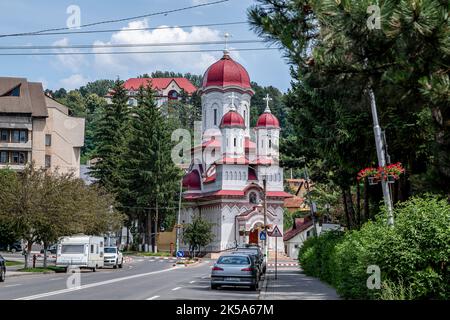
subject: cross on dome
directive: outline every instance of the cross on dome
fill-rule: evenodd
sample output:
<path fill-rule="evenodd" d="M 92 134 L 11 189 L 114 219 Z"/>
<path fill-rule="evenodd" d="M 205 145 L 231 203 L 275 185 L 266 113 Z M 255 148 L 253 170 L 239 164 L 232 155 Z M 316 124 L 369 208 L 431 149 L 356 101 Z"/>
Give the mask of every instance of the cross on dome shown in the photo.
<path fill-rule="evenodd" d="M 271 113 L 270 107 L 269 106 L 269 102 L 273 100 L 272 97 L 271 99 L 268 93 L 265 98 L 262 99 L 265 101 L 266 101 L 266 108 L 264 112 L 267 113 Z"/>
<path fill-rule="evenodd" d="M 224 51 L 223 51 L 225 55 L 228 55 L 229 54 L 228 45 L 228 38 L 232 37 L 233 36 L 229 33 L 227 31 L 224 35 L 225 43 L 225 47 Z"/>
<path fill-rule="evenodd" d="M 235 111 L 236 111 L 236 106 L 235 108 L 234 100 L 238 98 L 235 94 L 233 91 L 231 96 L 229 96 L 227 97 L 231 99 L 231 103 L 230 110 Z"/>

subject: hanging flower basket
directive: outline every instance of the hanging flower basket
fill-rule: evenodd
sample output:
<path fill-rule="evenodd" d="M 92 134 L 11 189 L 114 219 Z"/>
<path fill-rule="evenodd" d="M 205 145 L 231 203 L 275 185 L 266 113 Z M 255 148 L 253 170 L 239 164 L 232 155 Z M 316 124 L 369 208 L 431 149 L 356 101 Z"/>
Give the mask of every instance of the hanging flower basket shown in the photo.
<path fill-rule="evenodd" d="M 389 165 L 388 166 L 375 168 L 371 167 L 363 169 L 359 172 L 357 177 L 358 181 L 365 178 L 368 178 L 369 184 L 374 185 L 378 184 L 379 181 L 383 179 L 392 185 L 395 181 L 399 179 L 401 174 L 405 173 L 405 170 L 400 162 Z"/>

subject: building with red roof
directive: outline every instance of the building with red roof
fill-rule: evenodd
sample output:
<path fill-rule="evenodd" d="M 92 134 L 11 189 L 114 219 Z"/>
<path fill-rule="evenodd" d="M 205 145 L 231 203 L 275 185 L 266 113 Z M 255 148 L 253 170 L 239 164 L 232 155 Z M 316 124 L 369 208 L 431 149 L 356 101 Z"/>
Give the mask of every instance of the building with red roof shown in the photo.
<path fill-rule="evenodd" d="M 137 106 L 137 96 L 139 89 L 141 86 L 145 87 L 149 85 L 157 92 L 157 97 L 156 95 L 158 107 L 171 100 L 179 100 L 181 97 L 182 91 L 186 92 L 188 96 L 192 96 L 192 94 L 198 90 L 187 78 L 131 78 L 124 82 L 124 86 L 128 93 L 129 99 L 128 103 L 132 106 Z M 108 103 L 111 103 L 112 92 L 109 92 L 107 96 L 105 97 Z"/>
<path fill-rule="evenodd" d="M 290 198 L 290 194 L 284 191 L 283 178 L 283 169 L 279 167 L 279 155 L 278 146 L 281 127 L 278 120 L 271 112 L 269 105 L 270 97 L 265 98 L 267 106 L 265 111 L 258 119 L 256 128 L 250 128 L 250 105 L 253 94 L 249 74 L 242 65 L 232 59 L 226 50 L 223 57 L 208 68 L 204 75 L 202 85 L 199 91 L 202 103 L 202 140 L 190 150 L 192 161 L 183 180 L 183 198 L 184 202 L 180 217 L 182 224 L 187 224 L 196 216 L 201 216 L 212 224 L 215 237 L 206 250 L 212 252 L 220 252 L 247 243 L 263 245 L 261 238 L 265 225 L 269 231 L 276 226 L 283 232 L 283 209 L 285 199 Z M 270 250 L 284 251 L 283 241 L 278 241 L 277 248 L 272 238 L 267 243 Z M 267 210 L 261 205 L 266 197 Z"/>

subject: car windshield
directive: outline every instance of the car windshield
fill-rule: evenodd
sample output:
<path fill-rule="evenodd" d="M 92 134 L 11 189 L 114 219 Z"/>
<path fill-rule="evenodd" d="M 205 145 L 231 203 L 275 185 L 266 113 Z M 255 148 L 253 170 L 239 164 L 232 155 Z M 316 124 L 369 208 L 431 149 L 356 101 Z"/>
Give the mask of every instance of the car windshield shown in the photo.
<path fill-rule="evenodd" d="M 219 258 L 218 263 L 219 264 L 238 265 L 245 265 L 250 264 L 249 258 L 244 256 L 224 256 Z"/>
<path fill-rule="evenodd" d="M 104 250 L 105 253 L 116 253 L 116 248 L 106 247 Z"/>
<path fill-rule="evenodd" d="M 61 252 L 63 254 L 80 254 L 84 253 L 84 245 L 62 245 Z"/>

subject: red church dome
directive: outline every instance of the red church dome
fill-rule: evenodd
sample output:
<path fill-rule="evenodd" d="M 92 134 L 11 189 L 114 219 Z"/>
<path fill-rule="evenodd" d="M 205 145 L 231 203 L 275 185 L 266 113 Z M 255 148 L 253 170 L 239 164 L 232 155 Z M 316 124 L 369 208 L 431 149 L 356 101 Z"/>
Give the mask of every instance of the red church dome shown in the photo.
<path fill-rule="evenodd" d="M 214 86 L 224 87 L 227 86 L 236 86 L 247 89 L 251 89 L 250 78 L 248 73 L 243 66 L 232 59 L 226 52 L 223 57 L 218 61 L 209 67 L 205 73 L 203 79 L 203 87 Z"/>
<path fill-rule="evenodd" d="M 264 112 L 258 119 L 256 127 L 265 127 L 276 128 L 280 128 L 279 120 L 270 112 Z"/>
<path fill-rule="evenodd" d="M 239 113 L 234 110 L 230 110 L 230 111 L 226 113 L 223 117 L 221 121 L 220 128 L 229 127 L 237 127 L 246 129 L 245 128 L 245 122 L 243 118 Z"/>
<path fill-rule="evenodd" d="M 189 190 L 200 190 L 201 188 L 201 181 L 199 173 L 197 170 L 194 170 L 190 172 L 190 173 L 183 177 L 182 185 Z"/>

